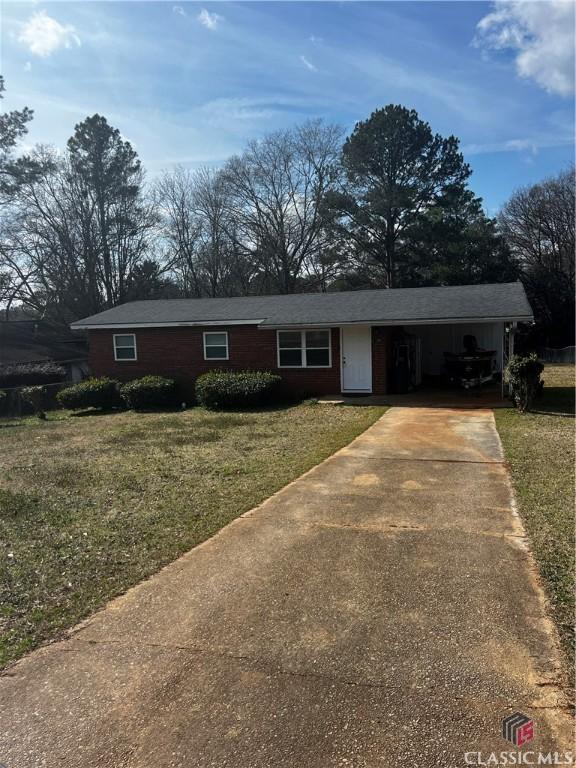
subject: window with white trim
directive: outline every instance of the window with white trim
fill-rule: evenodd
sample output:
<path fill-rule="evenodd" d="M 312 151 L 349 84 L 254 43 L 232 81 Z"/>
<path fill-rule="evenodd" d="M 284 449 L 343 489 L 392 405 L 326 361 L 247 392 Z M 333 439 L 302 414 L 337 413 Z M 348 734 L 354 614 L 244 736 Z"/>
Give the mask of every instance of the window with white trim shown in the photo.
<path fill-rule="evenodd" d="M 204 342 L 204 360 L 229 360 L 228 332 L 204 332 L 203 336 Z"/>
<path fill-rule="evenodd" d="M 286 331 L 277 331 L 278 361 L 278 366 L 282 368 L 298 368 L 307 367 L 318 368 L 331 367 L 331 347 L 330 343 L 331 337 L 330 328 L 320 330 Z"/>
<path fill-rule="evenodd" d="M 137 361 L 136 340 L 135 334 L 115 334 L 113 338 L 114 352 L 114 357 L 116 361 Z"/>

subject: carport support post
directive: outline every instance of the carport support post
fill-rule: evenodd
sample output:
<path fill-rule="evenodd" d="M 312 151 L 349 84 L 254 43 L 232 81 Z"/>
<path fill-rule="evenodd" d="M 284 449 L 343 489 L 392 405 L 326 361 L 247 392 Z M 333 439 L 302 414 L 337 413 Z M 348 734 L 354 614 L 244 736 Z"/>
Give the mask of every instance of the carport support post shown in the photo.
<path fill-rule="evenodd" d="M 502 369 L 501 390 L 503 400 L 507 392 L 507 388 L 504 381 L 504 372 L 508 362 L 514 353 L 514 346 L 515 334 L 517 326 L 516 321 L 508 324 L 504 323 L 503 326 L 504 335 L 502 349 Z"/>

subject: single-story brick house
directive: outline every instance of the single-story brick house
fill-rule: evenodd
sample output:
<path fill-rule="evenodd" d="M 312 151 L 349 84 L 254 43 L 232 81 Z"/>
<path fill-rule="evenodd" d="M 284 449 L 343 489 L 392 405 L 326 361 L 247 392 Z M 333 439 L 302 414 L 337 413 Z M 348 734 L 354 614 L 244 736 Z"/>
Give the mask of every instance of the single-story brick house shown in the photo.
<path fill-rule="evenodd" d="M 494 372 L 501 372 L 511 345 L 515 323 L 534 319 L 522 285 L 517 283 L 395 289 L 266 296 L 138 301 L 127 303 L 73 323 L 71 328 L 89 332 L 89 364 L 94 375 L 126 380 L 150 374 L 172 377 L 190 392 L 197 375 L 212 369 L 265 369 L 280 373 L 287 387 L 300 394 L 317 395 L 344 393 L 385 394 L 393 390 L 394 368 L 406 355 L 410 355 L 412 383 L 418 384 L 422 376 L 439 376 L 442 372 L 445 352 L 461 352 L 465 334 L 475 336 L 479 347 L 494 350 Z"/>

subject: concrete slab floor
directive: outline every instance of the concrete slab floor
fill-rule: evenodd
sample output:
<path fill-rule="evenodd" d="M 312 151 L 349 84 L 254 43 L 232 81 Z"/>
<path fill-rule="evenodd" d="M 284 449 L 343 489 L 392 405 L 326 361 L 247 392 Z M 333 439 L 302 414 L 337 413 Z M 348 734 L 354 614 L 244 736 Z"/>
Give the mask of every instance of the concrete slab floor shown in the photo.
<path fill-rule="evenodd" d="M 501 738 L 500 718 L 517 710 L 535 718 L 536 734 L 530 750 L 561 751 L 571 747 L 571 723 L 563 690 L 557 643 L 513 501 L 491 413 L 393 409 L 351 444 L 154 576 L 126 593 L 71 632 L 68 639 L 36 651 L 8 669 L 0 681 L 0 762 L 11 768 L 59 765 L 73 768 L 162 768 L 169 766 L 260 768 L 324 768 L 328 766 L 464 766 L 464 752 L 515 749 Z"/>

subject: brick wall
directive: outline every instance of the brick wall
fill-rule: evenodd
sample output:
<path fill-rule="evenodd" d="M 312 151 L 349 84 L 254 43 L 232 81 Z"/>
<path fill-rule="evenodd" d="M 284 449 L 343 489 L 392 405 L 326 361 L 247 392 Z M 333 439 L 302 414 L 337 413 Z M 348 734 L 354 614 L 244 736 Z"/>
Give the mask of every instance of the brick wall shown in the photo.
<path fill-rule="evenodd" d="M 372 383 L 374 395 L 385 395 L 388 391 L 388 379 L 389 373 L 388 369 L 391 351 L 391 337 L 390 328 L 382 326 L 374 326 L 372 329 Z"/>
<path fill-rule="evenodd" d="M 135 333 L 138 359 L 134 361 L 114 361 L 113 335 L 120 331 L 106 330 L 89 330 L 89 363 L 94 376 L 106 375 L 124 381 L 150 374 L 166 376 L 175 379 L 182 387 L 183 395 L 190 397 L 196 377 L 206 371 L 220 368 L 225 370 L 250 368 L 271 370 L 281 375 L 287 386 L 298 395 L 312 395 L 335 394 L 340 393 L 340 335 L 338 327 L 331 329 L 332 351 L 332 368 L 277 369 L 276 330 L 260 330 L 254 325 L 125 329 L 121 333 Z M 204 361 L 203 331 L 216 332 L 228 331 L 229 344 L 229 361 Z"/>

